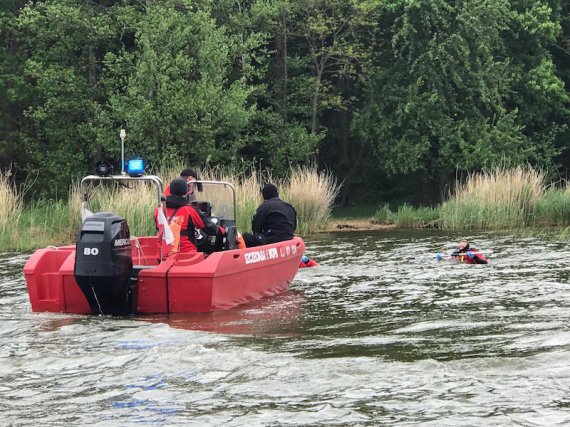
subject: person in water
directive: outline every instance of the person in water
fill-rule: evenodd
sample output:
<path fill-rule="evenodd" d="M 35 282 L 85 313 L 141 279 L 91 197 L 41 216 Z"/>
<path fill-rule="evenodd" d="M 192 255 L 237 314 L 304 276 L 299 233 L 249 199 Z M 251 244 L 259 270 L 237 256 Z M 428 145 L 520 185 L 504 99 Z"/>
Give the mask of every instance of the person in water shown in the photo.
<path fill-rule="evenodd" d="M 300 266 L 298 267 L 302 268 L 313 267 L 318 266 L 318 263 L 312 259 L 309 258 L 305 255 L 303 255 L 300 262 Z"/>
<path fill-rule="evenodd" d="M 215 235 L 222 231 L 219 226 L 211 221 L 188 203 L 187 197 L 189 190 L 187 181 L 182 178 L 175 178 L 169 185 L 171 194 L 166 197 L 165 208 L 160 206 L 155 209 L 154 216 L 157 229 L 159 229 L 158 214 L 160 209 L 164 209 L 164 215 L 168 222 L 173 233 L 175 241 L 173 246 L 168 254 L 162 255 L 171 255 L 178 252 L 185 253 L 192 253 L 197 251 L 195 232 L 195 228 L 201 230 L 208 235 Z M 163 243 L 159 241 L 159 245 Z"/>
<path fill-rule="evenodd" d="M 458 248 L 451 254 L 451 258 L 457 260 L 462 263 L 473 264 L 487 264 L 488 260 L 475 248 L 471 246 L 467 240 L 463 239 L 459 242 Z"/>
<path fill-rule="evenodd" d="M 196 200 L 196 196 L 194 192 L 196 186 L 198 191 L 202 191 L 202 183 L 196 183 L 199 179 L 197 174 L 195 170 L 190 168 L 188 168 L 181 171 L 180 177 L 186 181 L 188 185 L 188 192 L 186 197 L 189 202 Z M 171 196 L 171 191 L 170 184 L 168 184 L 164 191 L 164 196 Z"/>
<path fill-rule="evenodd" d="M 276 186 L 268 182 L 262 189 L 263 203 L 258 207 L 256 212 L 252 219 L 252 233 L 244 233 L 243 238 L 247 247 L 258 246 L 292 239 L 297 225 L 297 215 L 295 209 L 288 203 L 280 199 Z"/>

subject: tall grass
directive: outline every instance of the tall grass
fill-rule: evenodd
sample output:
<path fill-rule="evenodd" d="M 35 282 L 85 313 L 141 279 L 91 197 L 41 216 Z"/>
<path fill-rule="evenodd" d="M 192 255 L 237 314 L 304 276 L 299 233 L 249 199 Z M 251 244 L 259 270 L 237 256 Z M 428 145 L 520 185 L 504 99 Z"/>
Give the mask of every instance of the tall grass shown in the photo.
<path fill-rule="evenodd" d="M 443 228 L 455 230 L 460 229 L 468 230 L 505 229 L 521 228 L 534 223 L 537 212 L 537 202 L 543 196 L 545 187 L 545 177 L 543 173 L 527 167 L 519 167 L 512 169 L 498 168 L 469 176 L 464 184 L 457 183 L 455 193 L 440 208 L 440 218 Z"/>
<path fill-rule="evenodd" d="M 251 173 L 253 174 L 240 176 L 236 183 L 236 192 L 237 224 L 238 230 L 243 233 L 244 231 L 251 230 L 251 220 L 257 208 L 262 201 L 262 197 L 260 192 L 262 177 L 256 173 Z"/>
<path fill-rule="evenodd" d="M 386 203 L 376 211 L 371 220 L 372 223 L 383 224 L 393 224 L 397 227 L 404 228 L 422 228 L 427 226 L 438 220 L 439 216 L 439 209 L 428 207 L 421 207 L 415 208 L 408 204 L 401 205 L 394 213 Z"/>
<path fill-rule="evenodd" d="M 156 171 L 152 171 L 152 173 L 158 176 L 162 179 L 164 186 L 168 185 L 173 179 L 180 177 L 180 172 L 188 167 L 185 162 L 179 161 L 173 161 L 161 165 L 160 170 Z M 196 170 L 196 171 L 201 179 L 207 179 L 200 174 L 200 169 Z"/>
<path fill-rule="evenodd" d="M 377 209 L 371 217 L 370 222 L 374 224 L 394 224 L 394 212 L 390 208 L 389 203 L 385 203 Z"/>
<path fill-rule="evenodd" d="M 392 212 L 387 204 L 378 209 L 372 221 L 394 224 L 399 227 L 421 227 L 439 218 L 439 224 L 444 228 L 454 230 L 521 229 L 528 226 L 568 226 L 570 222 L 570 186 L 546 188 L 544 173 L 521 167 L 513 169 L 496 169 L 482 173 L 470 175 L 464 183 L 458 184 L 453 195 L 437 209 L 427 208 L 414 209 L 407 204 Z M 237 217 L 238 229 L 243 232 L 251 229 L 251 219 L 262 200 L 260 190 L 264 182 L 276 183 L 282 198 L 294 206 L 298 214 L 297 234 L 306 235 L 324 228 L 331 214 L 331 206 L 340 188 L 331 174 L 319 172 L 315 167 L 292 168 L 289 178 L 276 180 L 269 173 L 253 170 L 239 174 L 218 168 L 205 168 L 197 171 L 203 180 L 229 181 L 236 187 Z M 24 190 L 15 188 L 8 172 L 0 174 L 0 249 L 5 250 L 24 250 L 47 246 L 73 243 L 80 226 L 80 207 L 82 196 L 78 183 L 73 183 L 67 201 L 37 200 L 27 205 L 23 203 Z M 155 188 L 138 182 L 127 186 L 108 185 L 92 186 L 90 205 L 92 211 L 112 211 L 126 218 L 134 236 L 153 235 L 155 231 L 153 212 L 157 202 Z M 167 184 L 187 166 L 180 162 L 155 173 Z M 206 192 L 197 194 L 198 199 L 211 198 L 217 205 L 216 195 Z M 564 232 L 570 234 L 570 227 Z"/>
<path fill-rule="evenodd" d="M 62 201 L 52 200 L 38 200 L 27 206 L 23 212 L 19 231 L 20 235 L 20 239 L 17 249 L 25 250 L 43 246 L 67 244 L 72 243 L 75 239 L 78 228 L 78 222 L 69 214 L 70 210 L 68 204 Z"/>
<path fill-rule="evenodd" d="M 18 239 L 18 232 L 19 224 L 23 208 L 23 199 L 22 195 L 16 188 L 11 179 L 11 171 L 0 172 L 0 237 L 1 235 L 0 243 L 4 245 L 13 245 L 17 243 Z"/>
<path fill-rule="evenodd" d="M 543 195 L 537 200 L 536 207 L 536 217 L 534 225 L 541 226 L 560 226 L 570 224 L 570 188 L 567 184 L 566 188 L 556 188 L 552 187 L 545 191 Z"/>
<path fill-rule="evenodd" d="M 335 178 L 328 172 L 319 173 L 315 167 L 307 167 L 305 166 L 292 169 L 289 180 L 280 183 L 281 187 L 281 197 L 295 207 L 298 217 L 298 223 L 297 232 L 303 235 L 313 233 L 321 229 L 329 220 L 333 203 L 339 191 L 339 186 Z"/>
<path fill-rule="evenodd" d="M 138 236 L 151 235 L 155 234 L 156 230 L 154 219 L 154 211 L 158 203 L 157 196 L 157 190 L 152 184 L 143 182 L 130 182 L 126 185 L 117 185 L 113 183 L 105 183 L 111 185 L 93 185 L 88 189 L 90 196 L 89 205 L 91 212 L 102 212 L 104 211 L 116 213 L 126 219 L 132 236 Z M 74 212 L 79 219 L 79 209 L 81 198 L 77 196 L 80 194 L 80 189 L 77 187 L 70 192 L 69 206 L 74 206 L 69 210 Z"/>
<path fill-rule="evenodd" d="M 281 191 L 281 196 L 298 210 L 298 234 L 309 234 L 323 227 L 330 214 L 330 208 L 339 188 L 330 174 L 320 173 L 314 168 L 298 168 L 292 170 L 290 178 L 281 180 L 274 180 L 268 172 L 263 173 L 253 170 L 248 174 L 232 174 L 228 171 L 217 168 L 207 168 L 197 171 L 202 180 L 229 181 L 236 189 L 237 226 L 243 232 L 251 229 L 251 219 L 262 200 L 260 190 L 263 183 L 273 181 Z M 11 185 L 7 175 L 0 175 L 0 227 L 2 231 L 0 242 L 0 247 L 8 249 L 24 250 L 53 245 L 70 244 L 74 242 L 80 226 L 80 208 L 83 197 L 79 182 L 72 183 L 67 201 L 55 200 L 37 200 L 24 207 L 22 194 Z M 153 214 L 157 203 L 156 190 L 152 185 L 141 182 L 118 185 L 112 182 L 102 181 L 89 185 L 89 209 L 93 212 L 110 211 L 126 218 L 133 236 L 154 235 L 156 231 Z M 182 164 L 174 164 L 161 171 L 154 172 L 167 184 L 181 172 L 186 166 Z M 220 195 L 205 189 L 204 193 L 197 193 L 198 199 L 211 201 L 213 205 L 222 204 Z"/>

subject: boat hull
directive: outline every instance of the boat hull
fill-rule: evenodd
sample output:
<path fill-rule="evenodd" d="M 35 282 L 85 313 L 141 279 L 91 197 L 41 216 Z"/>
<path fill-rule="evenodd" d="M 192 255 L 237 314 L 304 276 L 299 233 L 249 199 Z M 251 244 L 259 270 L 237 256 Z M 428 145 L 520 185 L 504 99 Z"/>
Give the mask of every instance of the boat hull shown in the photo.
<path fill-rule="evenodd" d="M 134 266 L 133 273 L 133 313 L 172 313 L 205 312 L 233 307 L 243 303 L 283 292 L 288 289 L 299 267 L 299 261 L 305 250 L 304 241 L 298 237 L 282 242 L 258 247 L 216 252 L 206 256 L 202 253 L 190 254 L 177 254 L 157 265 L 155 258 L 157 244 L 156 237 L 133 238 L 132 254 Z M 24 273 L 33 312 L 53 312 L 86 314 L 91 313 L 91 309 L 74 276 L 75 246 L 40 249 L 31 256 L 24 268 Z"/>

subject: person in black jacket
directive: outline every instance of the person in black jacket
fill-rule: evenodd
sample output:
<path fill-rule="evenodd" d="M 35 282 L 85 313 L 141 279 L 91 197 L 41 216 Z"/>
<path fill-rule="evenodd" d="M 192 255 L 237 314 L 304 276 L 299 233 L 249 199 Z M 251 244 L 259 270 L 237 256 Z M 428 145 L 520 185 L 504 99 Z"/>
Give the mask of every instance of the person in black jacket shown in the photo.
<path fill-rule="evenodd" d="M 252 229 L 253 233 L 244 233 L 243 237 L 247 248 L 250 247 L 263 245 L 292 239 L 297 225 L 297 215 L 295 210 L 291 205 L 280 199 L 276 186 L 272 184 L 266 184 L 262 190 L 263 200 L 252 219 Z"/>

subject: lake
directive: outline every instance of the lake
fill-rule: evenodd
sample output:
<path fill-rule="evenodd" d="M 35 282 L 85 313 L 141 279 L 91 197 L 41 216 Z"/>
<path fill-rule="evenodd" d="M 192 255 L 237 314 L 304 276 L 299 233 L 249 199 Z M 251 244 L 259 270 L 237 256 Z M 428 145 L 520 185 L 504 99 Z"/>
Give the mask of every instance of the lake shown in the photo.
<path fill-rule="evenodd" d="M 433 260 L 436 252 L 450 253 L 461 236 L 442 232 L 388 230 L 369 233 L 357 232 L 320 234 L 306 239 L 307 255 L 319 262 L 319 267 L 300 270 L 288 293 L 228 310 L 211 313 L 173 316 L 107 317 L 32 313 L 21 269 L 30 254 L 0 253 L 0 420 L 2 425 L 175 425 L 272 426 L 291 425 L 412 425 L 443 426 L 536 425 L 553 426 L 570 424 L 570 323 L 569 246 L 564 243 L 499 234 L 476 234 L 466 236 L 490 256 L 490 265 L 463 265 Z"/>

